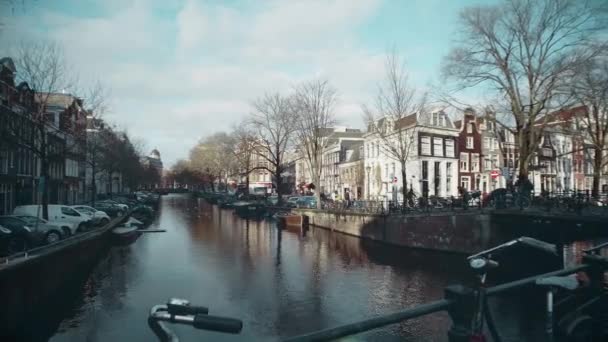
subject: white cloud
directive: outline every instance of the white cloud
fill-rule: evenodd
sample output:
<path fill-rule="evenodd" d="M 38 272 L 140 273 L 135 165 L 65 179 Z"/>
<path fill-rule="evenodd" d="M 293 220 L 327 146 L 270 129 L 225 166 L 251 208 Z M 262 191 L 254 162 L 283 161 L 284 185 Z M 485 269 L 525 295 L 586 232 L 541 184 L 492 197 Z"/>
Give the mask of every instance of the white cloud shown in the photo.
<path fill-rule="evenodd" d="M 189 149 L 199 138 L 216 130 L 228 128 L 249 113 L 251 100 L 267 91 L 288 91 L 298 81 L 318 76 L 327 78 L 338 89 L 340 102 L 335 111 L 342 125 L 361 126 L 360 104 L 366 102 L 381 74 L 383 58 L 368 52 L 360 46 L 355 33 L 357 28 L 373 15 L 379 4 L 377 0 L 253 1 L 245 9 L 186 0 L 176 12 L 158 11 L 162 3 L 154 4 L 143 1 L 135 1 L 104 17 L 75 17 L 42 10 L 22 19 L 19 28 L 29 30 L 31 35 L 44 35 L 58 40 L 64 44 L 75 67 L 88 79 L 100 78 L 111 88 L 113 111 L 108 117 L 161 151 L 167 165 L 188 155 Z M 49 28 L 43 32 L 34 32 L 27 27 L 40 25 Z"/>

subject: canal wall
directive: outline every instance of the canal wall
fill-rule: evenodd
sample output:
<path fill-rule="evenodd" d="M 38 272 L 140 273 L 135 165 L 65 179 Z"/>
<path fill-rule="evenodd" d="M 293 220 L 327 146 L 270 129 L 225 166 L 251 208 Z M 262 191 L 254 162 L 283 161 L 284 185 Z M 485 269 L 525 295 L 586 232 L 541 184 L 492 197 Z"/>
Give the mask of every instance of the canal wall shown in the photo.
<path fill-rule="evenodd" d="M 372 215 L 356 213 L 333 212 L 309 209 L 297 209 L 298 213 L 307 216 L 311 225 L 354 236 L 399 246 L 460 253 L 471 253 L 492 245 L 499 238 L 496 234 L 492 234 L 490 215 L 486 213 L 435 213 L 420 215 Z"/>
<path fill-rule="evenodd" d="M 26 255 L 7 260 L 0 265 L 0 308 L 0 327 L 0 340 L 14 340 L 28 335 L 28 321 L 32 320 L 41 309 L 50 310 L 45 307 L 45 303 L 52 302 L 52 298 L 63 291 L 65 287 L 76 282 L 78 275 L 91 269 L 111 245 L 110 230 L 126 218 L 125 216 L 113 220 L 105 226 L 95 230 L 75 235 L 57 243 L 32 250 Z"/>
<path fill-rule="evenodd" d="M 299 214 L 307 216 L 310 225 L 354 236 L 399 246 L 469 254 L 483 250 L 522 236 L 528 236 L 559 245 L 577 241 L 604 237 L 608 236 L 608 229 L 605 218 L 519 210 L 447 212 L 401 215 L 376 215 L 308 209 L 295 209 Z"/>

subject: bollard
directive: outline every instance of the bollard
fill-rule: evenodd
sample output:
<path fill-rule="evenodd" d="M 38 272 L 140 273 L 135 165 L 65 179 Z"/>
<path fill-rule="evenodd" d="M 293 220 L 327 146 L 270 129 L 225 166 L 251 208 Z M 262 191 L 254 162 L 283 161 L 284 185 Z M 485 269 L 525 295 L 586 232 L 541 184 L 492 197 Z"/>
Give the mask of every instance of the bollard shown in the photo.
<path fill-rule="evenodd" d="M 471 288 L 460 285 L 450 285 L 444 289 L 445 298 L 453 303 L 449 306 L 448 311 L 450 317 L 452 321 L 452 325 L 448 332 L 448 342 L 469 342 L 471 334 L 471 328 L 475 307 L 475 291 Z"/>

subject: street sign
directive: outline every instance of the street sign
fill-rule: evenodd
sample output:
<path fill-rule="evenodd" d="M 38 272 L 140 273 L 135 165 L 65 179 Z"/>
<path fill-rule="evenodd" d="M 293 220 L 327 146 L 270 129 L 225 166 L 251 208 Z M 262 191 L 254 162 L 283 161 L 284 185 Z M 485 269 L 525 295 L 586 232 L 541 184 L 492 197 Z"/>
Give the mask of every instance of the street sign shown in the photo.
<path fill-rule="evenodd" d="M 398 181 L 397 177 L 395 177 L 397 176 L 393 177 L 393 183 L 395 183 L 395 185 Z"/>
<path fill-rule="evenodd" d="M 496 179 L 499 175 L 499 171 L 497 170 L 492 170 L 490 173 L 491 177 L 494 179 Z"/>

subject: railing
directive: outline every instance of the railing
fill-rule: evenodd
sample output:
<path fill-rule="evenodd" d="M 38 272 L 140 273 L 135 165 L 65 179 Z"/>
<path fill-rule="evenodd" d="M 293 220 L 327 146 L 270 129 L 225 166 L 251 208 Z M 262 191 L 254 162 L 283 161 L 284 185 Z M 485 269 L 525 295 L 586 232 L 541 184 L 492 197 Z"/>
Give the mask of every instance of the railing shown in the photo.
<path fill-rule="evenodd" d="M 471 323 L 473 319 L 476 298 L 474 289 L 460 285 L 453 285 L 445 288 L 444 294 L 446 298 L 396 312 L 336 327 L 289 338 L 285 340 L 290 342 L 317 341 L 325 341 L 348 336 L 398 323 L 442 311 L 447 311 L 452 321 L 448 334 L 449 342 L 469 341 L 471 333 Z M 537 279 L 555 276 L 563 276 L 573 274 L 580 271 L 587 271 L 591 276 L 591 288 L 600 288 L 603 281 L 603 274 L 606 269 L 606 260 L 596 255 L 587 255 L 583 258 L 586 263 L 573 267 L 537 275 L 488 288 L 486 296 L 496 296 L 506 292 L 534 285 Z"/>
<path fill-rule="evenodd" d="M 383 215 L 391 215 L 425 213 L 449 211 L 495 209 L 512 209 L 545 211 L 549 212 L 553 210 L 563 213 L 571 213 L 579 215 L 608 215 L 608 194 L 606 192 L 593 196 L 589 190 L 581 191 L 549 192 L 523 194 L 516 191 L 511 192 L 504 189 L 500 189 L 487 194 L 477 191 L 469 192 L 460 196 L 441 197 L 433 196 L 428 197 L 412 195 L 406 201 L 380 200 L 354 200 L 350 201 L 340 200 L 335 201 L 327 200 L 322 202 L 322 209 L 330 211 Z"/>

